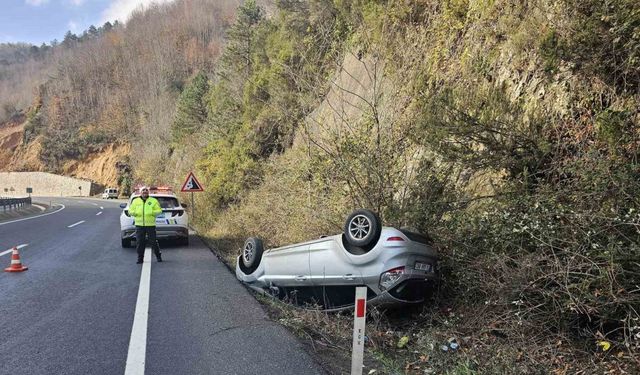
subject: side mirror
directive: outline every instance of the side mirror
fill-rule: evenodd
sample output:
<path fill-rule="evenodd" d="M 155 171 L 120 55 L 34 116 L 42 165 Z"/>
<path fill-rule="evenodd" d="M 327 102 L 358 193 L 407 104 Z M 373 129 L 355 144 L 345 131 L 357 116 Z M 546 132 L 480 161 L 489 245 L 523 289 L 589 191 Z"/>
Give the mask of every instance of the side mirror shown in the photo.
<path fill-rule="evenodd" d="M 121 203 L 119 206 L 120 208 L 125 209 L 127 205 L 126 203 Z"/>
<path fill-rule="evenodd" d="M 182 203 L 181 206 L 185 209 L 187 209 L 188 208 L 188 204 L 184 203 Z"/>

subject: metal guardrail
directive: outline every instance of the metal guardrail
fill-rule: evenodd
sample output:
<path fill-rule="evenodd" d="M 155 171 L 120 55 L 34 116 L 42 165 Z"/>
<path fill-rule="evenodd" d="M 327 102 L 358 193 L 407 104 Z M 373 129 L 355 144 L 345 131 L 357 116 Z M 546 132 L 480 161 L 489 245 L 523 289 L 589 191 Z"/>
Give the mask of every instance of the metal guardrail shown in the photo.
<path fill-rule="evenodd" d="M 31 197 L 18 198 L 0 197 L 0 207 L 3 207 L 1 212 L 5 212 L 31 206 L 32 202 Z"/>

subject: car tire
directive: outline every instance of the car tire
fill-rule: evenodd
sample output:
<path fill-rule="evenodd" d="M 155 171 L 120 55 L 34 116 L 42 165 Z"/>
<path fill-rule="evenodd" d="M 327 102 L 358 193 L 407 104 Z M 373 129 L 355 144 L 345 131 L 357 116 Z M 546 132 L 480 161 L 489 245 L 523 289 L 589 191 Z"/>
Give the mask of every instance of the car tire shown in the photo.
<path fill-rule="evenodd" d="M 131 246 L 131 240 L 129 239 L 122 238 L 121 241 L 122 248 L 130 248 Z"/>
<path fill-rule="evenodd" d="M 178 244 L 181 246 L 189 246 L 189 237 L 183 237 L 185 238 L 181 238 L 178 240 Z"/>
<path fill-rule="evenodd" d="M 377 214 L 369 210 L 363 209 L 352 212 L 346 219 L 344 227 L 344 238 L 349 245 L 363 249 L 369 250 L 373 248 L 380 238 L 382 228 L 381 221 Z"/>
<path fill-rule="evenodd" d="M 260 264 L 264 249 L 262 240 L 256 237 L 249 237 L 245 242 L 242 250 L 241 259 L 242 264 L 244 271 L 248 274 L 253 273 L 257 269 L 259 264 Z"/>

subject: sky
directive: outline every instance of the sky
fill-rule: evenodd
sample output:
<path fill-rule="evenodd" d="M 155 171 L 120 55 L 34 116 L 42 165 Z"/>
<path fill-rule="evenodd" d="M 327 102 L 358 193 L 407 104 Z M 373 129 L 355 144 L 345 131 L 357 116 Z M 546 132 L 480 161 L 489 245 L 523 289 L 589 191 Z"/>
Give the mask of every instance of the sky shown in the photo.
<path fill-rule="evenodd" d="M 98 27 L 109 21 L 119 20 L 125 23 L 129 14 L 138 7 L 147 5 L 151 3 L 166 3 L 174 0 L 0 0 L 0 43 L 13 42 L 24 42 L 39 45 L 43 43 L 49 44 L 53 39 L 62 40 L 66 32 L 70 30 L 79 35 L 91 25 Z"/>

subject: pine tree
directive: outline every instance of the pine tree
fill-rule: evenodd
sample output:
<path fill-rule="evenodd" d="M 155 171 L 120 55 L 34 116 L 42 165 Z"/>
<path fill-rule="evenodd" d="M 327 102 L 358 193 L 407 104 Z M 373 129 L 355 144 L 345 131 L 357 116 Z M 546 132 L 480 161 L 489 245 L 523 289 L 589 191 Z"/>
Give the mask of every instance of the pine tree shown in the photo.
<path fill-rule="evenodd" d="M 177 109 L 172 126 L 172 132 L 174 141 L 179 141 L 186 136 L 195 133 L 207 120 L 207 111 L 206 96 L 209 90 L 209 84 L 206 75 L 201 72 L 199 72 L 181 94 L 177 104 Z"/>
<path fill-rule="evenodd" d="M 99 32 L 97 28 L 93 25 L 92 25 L 88 28 L 87 33 L 91 38 L 95 38 L 99 36 Z"/>
<path fill-rule="evenodd" d="M 238 13 L 237 20 L 228 32 L 228 41 L 225 53 L 223 57 L 223 62 L 226 68 L 237 71 L 241 71 L 243 75 L 242 80 L 246 80 L 252 73 L 252 54 L 255 48 L 256 31 L 255 29 L 258 24 L 264 17 L 264 10 L 256 4 L 256 0 L 248 0 L 238 8 Z"/>
<path fill-rule="evenodd" d="M 106 22 L 105 22 L 101 29 L 102 29 L 102 32 L 105 33 L 109 32 L 113 29 L 113 25 L 108 21 Z"/>
<path fill-rule="evenodd" d="M 68 48 L 69 48 L 76 45 L 78 41 L 78 37 L 73 33 L 71 31 L 67 31 L 65 35 L 63 40 L 62 45 Z"/>

